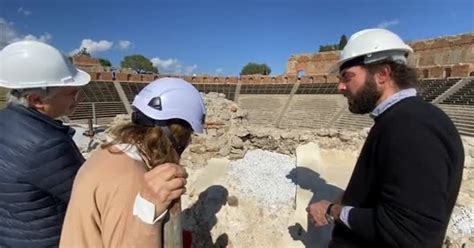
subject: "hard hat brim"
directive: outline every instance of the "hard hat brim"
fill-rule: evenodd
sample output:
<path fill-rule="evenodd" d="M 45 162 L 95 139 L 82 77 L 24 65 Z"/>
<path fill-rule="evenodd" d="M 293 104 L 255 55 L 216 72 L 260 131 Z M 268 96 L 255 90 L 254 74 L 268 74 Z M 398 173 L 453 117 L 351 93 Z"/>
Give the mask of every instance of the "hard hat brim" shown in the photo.
<path fill-rule="evenodd" d="M 70 85 L 63 85 L 66 86 L 83 86 L 87 84 L 91 81 L 91 76 L 86 72 L 82 70 L 78 69 L 77 70 L 78 72 L 74 78 L 74 83 L 73 83 Z"/>
<path fill-rule="evenodd" d="M 339 60 L 329 68 L 328 73 L 330 75 L 337 75 L 339 72 L 341 66 L 346 62 L 357 58 L 362 56 L 366 56 L 368 54 L 358 54 L 360 55 L 353 56 Z M 408 55 L 413 54 L 413 50 L 411 47 L 407 46 L 403 49 L 396 49 L 400 52 L 406 53 L 408 58 Z M 377 53 L 381 53 L 389 51 L 393 51 L 391 50 L 380 50 L 382 51 L 377 51 L 372 53 L 372 54 Z"/>
<path fill-rule="evenodd" d="M 13 85 L 8 82 L 1 80 L 0 81 L 0 87 L 11 89 L 19 89 L 38 88 L 61 87 L 66 87 L 77 86 L 75 87 L 83 86 L 87 84 L 91 81 L 91 76 L 86 72 L 82 70 L 78 69 L 77 68 L 77 72 L 72 79 L 71 82 L 57 82 L 45 83 L 44 81 L 36 82 L 15 82 L 15 85 Z"/>

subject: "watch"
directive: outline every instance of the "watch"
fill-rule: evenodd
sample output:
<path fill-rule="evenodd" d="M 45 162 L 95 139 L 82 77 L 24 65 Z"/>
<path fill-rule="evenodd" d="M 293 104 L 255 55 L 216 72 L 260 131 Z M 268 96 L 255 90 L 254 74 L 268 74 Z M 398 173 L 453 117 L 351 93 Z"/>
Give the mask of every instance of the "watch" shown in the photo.
<path fill-rule="evenodd" d="M 326 219 L 329 224 L 333 224 L 335 220 L 335 218 L 331 215 L 331 211 L 332 207 L 336 204 L 335 203 L 331 203 L 328 207 L 326 211 L 325 216 Z"/>

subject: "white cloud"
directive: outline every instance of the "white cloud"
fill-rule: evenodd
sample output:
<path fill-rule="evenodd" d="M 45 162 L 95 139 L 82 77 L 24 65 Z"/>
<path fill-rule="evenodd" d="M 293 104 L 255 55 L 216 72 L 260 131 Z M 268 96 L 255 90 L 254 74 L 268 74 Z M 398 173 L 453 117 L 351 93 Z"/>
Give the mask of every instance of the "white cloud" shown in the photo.
<path fill-rule="evenodd" d="M 23 8 L 24 7 L 18 7 L 20 8 L 16 11 L 19 13 L 25 16 L 29 16 L 32 12 Z"/>
<path fill-rule="evenodd" d="M 187 66 L 184 71 L 185 76 L 186 75 L 190 75 L 197 67 L 197 65 L 195 64 L 191 66 Z"/>
<path fill-rule="evenodd" d="M 217 75 L 221 75 L 223 71 L 223 69 L 221 68 L 219 68 L 215 70 L 215 72 Z"/>
<path fill-rule="evenodd" d="M 94 41 L 90 39 L 83 39 L 79 48 L 77 48 L 70 52 L 70 55 L 73 55 L 77 53 L 84 48 L 86 48 L 87 52 L 91 54 L 93 54 L 106 51 L 112 48 L 112 47 L 114 43 L 110 41 L 104 40 L 98 41 Z"/>
<path fill-rule="evenodd" d="M 185 66 L 177 59 L 173 58 L 165 59 L 161 59 L 157 57 L 155 57 L 150 60 L 154 66 L 158 67 L 160 72 L 163 73 L 167 73 L 179 75 L 189 75 L 197 68 L 196 64 L 189 66 Z"/>
<path fill-rule="evenodd" d="M 377 25 L 378 28 L 387 28 L 389 27 L 398 25 L 400 23 L 398 19 L 392 19 L 394 20 L 384 21 L 378 24 Z"/>
<path fill-rule="evenodd" d="M 27 35 L 22 39 L 27 40 L 34 40 L 43 42 L 48 43 L 50 43 L 52 39 L 52 35 L 48 33 L 44 33 L 46 34 L 41 35 L 38 37 L 34 35 L 30 34 Z"/>
<path fill-rule="evenodd" d="M 53 38 L 51 34 L 47 33 L 38 36 L 36 35 L 31 34 L 23 35 L 17 32 L 15 28 L 13 23 L 6 20 L 0 17 L 0 46 L 3 46 L 8 44 L 14 42 L 22 40 L 35 40 L 43 42 L 50 43 L 51 42 Z"/>
<path fill-rule="evenodd" d="M 16 31 L 13 26 L 13 23 L 10 23 L 8 22 L 4 19 L 0 17 L 0 33 L 2 33 L 2 35 L 0 35 L 0 43 L 3 44 L 7 44 L 17 40 L 21 37 L 19 35 Z"/>
<path fill-rule="evenodd" d="M 131 45 L 132 43 L 130 41 L 124 40 L 120 40 L 118 43 L 118 48 L 122 50 L 124 50 L 128 49 Z"/>
<path fill-rule="evenodd" d="M 177 59 L 171 59 L 173 58 L 167 59 L 161 59 L 157 57 L 156 58 L 152 58 L 150 61 L 152 62 L 154 66 L 156 66 L 161 69 L 168 70 L 172 69 L 173 67 L 176 68 L 181 68 L 182 65 L 180 63 Z"/>

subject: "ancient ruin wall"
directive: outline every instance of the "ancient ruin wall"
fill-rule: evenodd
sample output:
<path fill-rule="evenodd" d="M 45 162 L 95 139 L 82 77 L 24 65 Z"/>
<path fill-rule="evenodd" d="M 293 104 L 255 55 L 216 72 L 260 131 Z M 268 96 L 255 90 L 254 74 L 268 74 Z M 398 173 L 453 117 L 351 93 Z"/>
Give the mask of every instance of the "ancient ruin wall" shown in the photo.
<path fill-rule="evenodd" d="M 419 41 L 409 42 L 410 46 L 415 50 L 414 54 L 409 58 L 410 64 L 414 66 L 419 70 L 420 74 L 423 78 L 465 77 L 468 76 L 474 76 L 474 33 L 468 33 L 454 36 L 449 36 Z M 334 51 L 330 52 L 325 52 L 310 54 L 293 55 L 288 61 L 286 75 L 293 75 L 304 74 L 305 76 L 312 75 L 327 75 L 329 68 L 338 60 L 339 51 Z"/>
<path fill-rule="evenodd" d="M 339 51 L 332 51 L 328 52 L 323 52 L 312 54 L 293 55 L 288 61 L 286 73 L 288 75 L 296 76 L 300 72 L 304 72 L 304 75 L 326 75 L 333 64 L 335 64 L 339 57 Z"/>
<path fill-rule="evenodd" d="M 332 51 L 310 54 L 293 55 L 288 61 L 287 67 L 285 75 L 273 76 L 255 75 L 239 76 L 217 76 L 209 75 L 187 76 L 182 76 L 159 74 L 137 74 L 130 70 L 123 69 L 116 71 L 110 71 L 110 68 L 101 67 L 98 60 L 87 56 L 73 56 L 73 62 L 79 67 L 87 71 L 91 76 L 93 81 L 119 81 L 140 82 L 147 83 L 156 79 L 167 76 L 180 77 L 194 84 L 288 84 L 301 83 L 305 84 L 310 83 L 337 83 L 337 78 L 333 75 L 328 75 L 329 68 L 338 60 L 340 51 Z M 415 52 L 409 59 L 411 64 L 417 68 L 421 77 L 426 78 L 437 78 L 474 76 L 474 33 L 469 33 L 456 36 L 443 37 L 427 40 L 411 42 L 410 45 L 414 48 Z"/>
<path fill-rule="evenodd" d="M 412 57 L 417 67 L 448 65 L 453 65 L 463 63 L 474 63 L 474 33 L 469 33 L 460 35 L 444 37 L 427 40 L 412 42 L 410 44 L 415 51 L 415 55 Z"/>
<path fill-rule="evenodd" d="M 320 75 L 311 75 L 300 77 L 293 75 L 268 76 L 260 75 L 250 75 L 238 77 L 234 76 L 230 77 L 222 76 L 183 76 L 159 74 L 143 74 L 120 72 L 101 71 L 101 72 L 86 70 L 91 76 L 92 81 L 112 82 L 116 80 L 122 82 L 139 82 L 148 83 L 154 80 L 165 77 L 173 77 L 182 78 L 185 80 L 194 84 L 250 84 L 288 84 L 301 83 L 305 84 L 312 83 L 336 83 L 338 79 L 334 76 Z"/>

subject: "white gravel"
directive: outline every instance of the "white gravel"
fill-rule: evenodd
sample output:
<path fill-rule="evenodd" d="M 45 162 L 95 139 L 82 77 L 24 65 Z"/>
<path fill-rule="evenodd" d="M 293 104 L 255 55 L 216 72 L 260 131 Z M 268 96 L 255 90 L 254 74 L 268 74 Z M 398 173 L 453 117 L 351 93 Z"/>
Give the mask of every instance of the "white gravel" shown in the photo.
<path fill-rule="evenodd" d="M 453 214 L 451 218 L 453 223 L 455 233 L 463 235 L 470 235 L 474 234 L 474 208 L 470 208 L 462 207 L 461 210 L 460 214 Z"/>
<path fill-rule="evenodd" d="M 277 209 L 283 206 L 293 206 L 295 194 L 296 186 L 291 180 L 286 177 L 295 166 L 296 162 L 295 158 L 287 155 L 261 150 L 253 150 L 247 152 L 243 159 L 231 162 L 229 173 L 231 179 L 235 179 L 237 190 L 246 195 L 256 200 L 265 207 Z"/>

